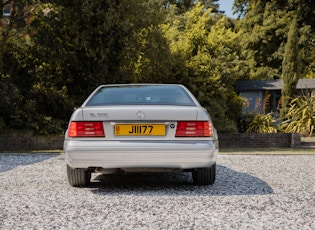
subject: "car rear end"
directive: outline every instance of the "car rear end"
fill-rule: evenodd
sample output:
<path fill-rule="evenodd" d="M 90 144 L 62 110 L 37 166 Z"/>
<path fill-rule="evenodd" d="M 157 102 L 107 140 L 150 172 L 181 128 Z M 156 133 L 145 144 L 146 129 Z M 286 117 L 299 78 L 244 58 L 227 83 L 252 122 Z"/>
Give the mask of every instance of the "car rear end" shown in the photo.
<path fill-rule="evenodd" d="M 71 117 L 64 144 L 64 149 L 69 170 L 79 169 L 83 171 L 82 175 L 93 172 L 112 173 L 120 171 L 129 172 L 156 171 L 192 171 L 205 168 L 212 168 L 215 164 L 218 151 L 218 141 L 217 134 L 210 117 L 206 110 L 201 107 L 197 101 L 185 87 L 178 85 L 119 85 L 115 86 L 101 86 L 92 94 L 80 108 L 76 109 Z M 105 94 L 106 90 L 111 92 Z"/>

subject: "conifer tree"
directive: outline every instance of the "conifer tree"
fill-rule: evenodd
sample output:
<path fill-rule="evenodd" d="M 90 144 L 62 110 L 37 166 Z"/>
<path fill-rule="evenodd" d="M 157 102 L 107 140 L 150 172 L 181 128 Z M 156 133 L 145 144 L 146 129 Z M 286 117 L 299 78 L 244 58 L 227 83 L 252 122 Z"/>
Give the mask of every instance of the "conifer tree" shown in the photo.
<path fill-rule="evenodd" d="M 297 19 L 298 18 L 294 17 L 291 23 L 289 31 L 288 36 L 287 42 L 285 46 L 285 51 L 282 64 L 282 73 L 281 77 L 284 83 L 283 88 L 281 93 L 282 95 L 282 107 L 280 113 L 282 119 L 285 119 L 286 115 L 288 111 L 288 106 L 293 96 L 294 98 L 297 83 L 300 76 L 299 60 L 298 37 L 298 30 Z"/>

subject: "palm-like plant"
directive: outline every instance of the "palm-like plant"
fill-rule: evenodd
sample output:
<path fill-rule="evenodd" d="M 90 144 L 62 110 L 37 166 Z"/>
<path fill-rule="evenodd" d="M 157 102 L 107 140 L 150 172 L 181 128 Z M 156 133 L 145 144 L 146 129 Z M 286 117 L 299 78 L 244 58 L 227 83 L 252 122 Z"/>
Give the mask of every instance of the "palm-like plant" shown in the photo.
<path fill-rule="evenodd" d="M 269 114 L 258 114 L 254 117 L 252 121 L 249 125 L 248 129 L 245 131 L 248 133 L 277 133 L 277 129 L 275 126 L 275 120 L 272 116 L 270 112 Z"/>
<path fill-rule="evenodd" d="M 306 93 L 301 96 L 293 99 L 290 104 L 290 107 L 284 121 L 281 123 L 280 128 L 284 132 L 298 133 L 311 136 L 315 130 L 315 96 L 314 92 L 312 93 Z"/>
<path fill-rule="evenodd" d="M 248 126 L 247 130 L 245 131 L 248 133 L 277 133 L 276 122 L 271 113 L 265 114 L 266 110 L 270 106 L 270 102 L 271 94 L 267 91 L 264 96 L 263 100 L 262 111 L 260 111 L 260 101 L 258 98 L 256 102 L 255 109 L 257 111 L 259 111 L 252 120 Z"/>

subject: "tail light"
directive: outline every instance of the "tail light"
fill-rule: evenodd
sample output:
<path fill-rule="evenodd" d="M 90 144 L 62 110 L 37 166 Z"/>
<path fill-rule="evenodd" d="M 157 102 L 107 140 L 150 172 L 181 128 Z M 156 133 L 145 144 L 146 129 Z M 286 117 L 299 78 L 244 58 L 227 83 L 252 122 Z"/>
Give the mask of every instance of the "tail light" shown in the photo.
<path fill-rule="evenodd" d="M 81 122 L 71 122 L 69 127 L 68 136 L 71 137 L 104 137 L 105 135 L 104 131 L 103 124 L 102 122 L 94 122 L 88 121 L 85 121 Z"/>
<path fill-rule="evenodd" d="M 212 128 L 210 122 L 208 121 L 179 121 L 177 124 L 176 137 L 209 137 L 213 136 Z"/>

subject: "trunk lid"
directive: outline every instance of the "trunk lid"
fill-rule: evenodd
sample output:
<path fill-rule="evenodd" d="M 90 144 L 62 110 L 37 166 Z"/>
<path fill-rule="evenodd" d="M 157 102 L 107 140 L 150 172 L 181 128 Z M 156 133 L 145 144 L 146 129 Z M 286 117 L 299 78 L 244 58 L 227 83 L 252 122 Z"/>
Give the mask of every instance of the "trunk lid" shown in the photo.
<path fill-rule="evenodd" d="M 167 121 L 190 120 L 196 120 L 198 115 L 198 107 L 194 106 L 143 106 L 117 106 L 95 107 L 86 107 L 82 108 L 82 119 L 90 121 Z"/>

